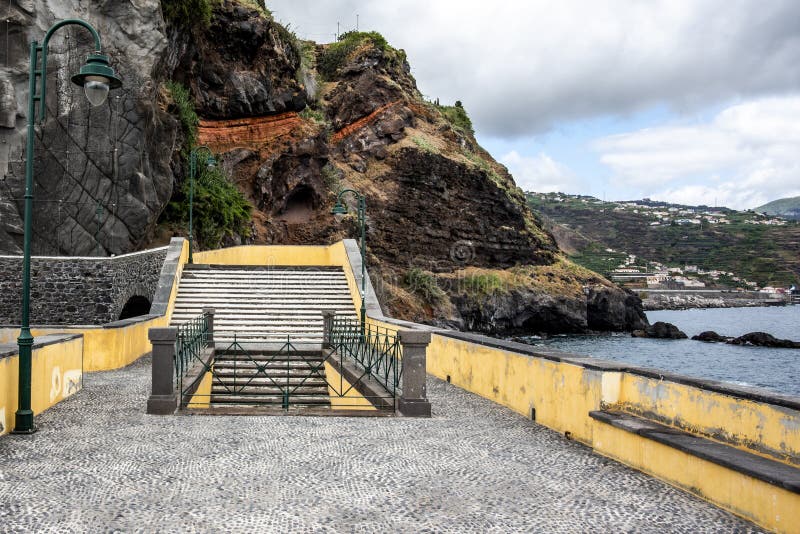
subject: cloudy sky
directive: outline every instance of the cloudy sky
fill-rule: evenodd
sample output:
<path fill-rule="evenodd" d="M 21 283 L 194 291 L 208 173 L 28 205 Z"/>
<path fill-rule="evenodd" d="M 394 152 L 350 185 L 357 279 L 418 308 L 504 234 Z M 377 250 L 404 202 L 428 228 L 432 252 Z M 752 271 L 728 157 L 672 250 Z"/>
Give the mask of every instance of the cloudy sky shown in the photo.
<path fill-rule="evenodd" d="M 750 208 L 780 197 L 800 195 L 800 0 L 498 0 L 494 3 L 468 0 L 371 0 L 266 0 L 275 17 L 303 37 L 322 42 L 333 41 L 339 21 L 341 31 L 358 28 L 382 32 L 393 46 L 405 49 L 422 94 L 448 104 L 460 99 L 473 119 L 479 142 L 510 169 L 524 190 L 589 194 L 612 201 L 648 197 L 676 202 Z"/>

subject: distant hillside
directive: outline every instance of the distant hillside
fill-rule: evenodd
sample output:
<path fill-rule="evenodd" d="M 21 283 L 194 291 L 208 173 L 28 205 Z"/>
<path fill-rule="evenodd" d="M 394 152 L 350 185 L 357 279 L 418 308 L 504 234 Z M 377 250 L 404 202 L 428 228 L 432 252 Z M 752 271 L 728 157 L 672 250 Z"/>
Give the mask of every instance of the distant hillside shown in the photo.
<path fill-rule="evenodd" d="M 559 194 L 528 193 L 527 198 L 532 209 L 548 219 L 548 228 L 575 262 L 604 274 L 617 267 L 627 254 L 634 254 L 643 261 L 659 262 L 669 266 L 697 265 L 700 269 L 725 271 L 762 285 L 786 286 L 800 282 L 800 223 L 779 218 L 771 218 L 752 211 L 738 211 L 722 208 L 684 206 L 646 200 L 623 202 L 604 202 L 593 197 Z"/>
<path fill-rule="evenodd" d="M 754 211 L 774 216 L 779 216 L 787 219 L 800 220 L 800 197 L 788 197 L 770 202 L 754 209 Z"/>

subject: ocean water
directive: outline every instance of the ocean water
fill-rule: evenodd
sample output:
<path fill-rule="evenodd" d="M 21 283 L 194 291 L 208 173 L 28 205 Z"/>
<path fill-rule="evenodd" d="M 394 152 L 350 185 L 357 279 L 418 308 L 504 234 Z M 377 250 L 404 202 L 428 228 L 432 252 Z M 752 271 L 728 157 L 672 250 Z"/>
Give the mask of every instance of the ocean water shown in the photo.
<path fill-rule="evenodd" d="M 780 349 L 713 344 L 689 340 L 663 340 L 632 338 L 628 333 L 598 336 L 561 336 L 548 339 L 527 338 L 526 342 L 535 345 L 543 345 L 578 354 L 582 354 L 602 359 L 625 361 L 635 365 L 661 369 L 689 376 L 730 382 L 734 384 L 759 387 L 786 394 L 800 396 L 800 349 Z M 778 338 L 800 341 L 800 306 L 713 309 L 647 312 L 649 322 L 663 321 L 673 323 L 690 337 L 706 330 L 713 330 L 722 335 L 736 336 L 755 331 L 767 332 Z"/>

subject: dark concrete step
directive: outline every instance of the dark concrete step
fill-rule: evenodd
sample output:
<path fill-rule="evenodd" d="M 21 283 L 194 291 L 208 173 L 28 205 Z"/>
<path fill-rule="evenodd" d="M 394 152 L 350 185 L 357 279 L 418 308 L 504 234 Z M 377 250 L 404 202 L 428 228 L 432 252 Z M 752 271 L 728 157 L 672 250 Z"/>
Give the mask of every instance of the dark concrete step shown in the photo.
<path fill-rule="evenodd" d="M 261 365 L 274 363 L 286 366 L 287 362 L 290 364 L 302 364 L 318 366 L 322 363 L 323 359 L 319 357 L 308 357 L 294 356 L 288 357 L 279 355 L 277 356 L 269 356 L 255 355 L 251 357 L 246 355 L 234 356 L 228 354 L 224 354 L 220 356 L 218 352 L 214 362 L 227 365 L 233 365 L 235 361 L 238 364 L 249 363 L 254 365 L 257 364 Z"/>
<path fill-rule="evenodd" d="M 794 493 L 800 493 L 800 468 L 767 458 L 724 444 L 624 412 L 609 410 L 589 412 L 590 417 L 625 431 L 630 432 L 705 460 L 785 489 Z"/>
<path fill-rule="evenodd" d="M 288 384 L 289 386 L 302 385 L 322 385 L 326 384 L 325 375 L 310 375 L 309 373 L 292 375 L 287 376 L 285 373 L 280 375 L 270 373 L 266 376 L 262 374 L 258 375 L 254 374 L 250 375 L 229 373 L 224 373 L 214 372 L 214 384 L 218 383 L 233 384 L 269 385 L 276 384 L 283 386 Z"/>
<path fill-rule="evenodd" d="M 283 395 L 277 395 L 272 396 L 258 395 L 251 396 L 245 395 L 229 395 L 212 395 L 210 402 L 214 405 L 228 404 L 251 405 L 277 405 L 279 406 L 283 404 Z M 290 405 L 330 405 L 330 400 L 328 396 L 299 396 L 294 398 L 290 396 Z"/>
<path fill-rule="evenodd" d="M 263 368 L 267 370 L 279 370 L 286 371 L 287 369 L 294 370 L 301 370 L 310 371 L 316 369 L 324 370 L 324 366 L 322 366 L 322 360 L 314 361 L 278 361 L 280 360 L 266 361 L 234 360 L 215 360 L 214 365 L 216 370 L 223 370 L 234 369 L 255 370 L 259 368 Z"/>
<path fill-rule="evenodd" d="M 220 384 L 215 384 L 212 388 L 212 395 L 227 395 L 252 396 L 282 396 L 284 392 L 285 388 L 275 386 L 257 385 L 240 386 L 227 388 Z M 290 399 L 299 396 L 316 396 L 328 398 L 329 396 L 327 385 L 321 386 L 289 386 Z"/>

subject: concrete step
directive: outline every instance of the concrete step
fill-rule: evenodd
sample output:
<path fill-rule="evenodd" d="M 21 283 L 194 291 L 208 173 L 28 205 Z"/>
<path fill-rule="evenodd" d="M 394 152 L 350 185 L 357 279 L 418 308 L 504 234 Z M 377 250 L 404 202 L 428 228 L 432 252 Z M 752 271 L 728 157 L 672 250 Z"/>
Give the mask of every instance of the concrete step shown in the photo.
<path fill-rule="evenodd" d="M 201 298 L 204 300 L 217 300 L 222 301 L 233 298 L 240 299 L 244 301 L 262 301 L 266 300 L 304 303 L 312 303 L 322 301 L 326 302 L 339 301 L 352 303 L 352 298 L 349 293 L 333 292 L 329 293 L 312 291 L 314 292 L 305 291 L 292 293 L 290 292 L 269 292 L 256 290 L 239 292 L 192 290 L 187 291 L 181 290 L 176 301 L 182 301 Z"/>
<path fill-rule="evenodd" d="M 244 352 L 237 350 L 226 351 L 218 349 L 216 353 L 215 364 L 226 364 L 236 362 L 240 364 L 243 362 L 255 365 L 261 365 L 273 363 L 279 363 L 285 366 L 287 362 L 302 365 L 318 365 L 325 360 L 315 351 L 294 351 L 290 352 L 282 351 L 272 351 L 268 353 L 260 351 Z"/>
<path fill-rule="evenodd" d="M 211 277 L 207 278 L 189 277 L 182 277 L 181 282 L 197 286 L 210 285 L 218 285 L 222 284 L 229 285 L 277 285 L 286 284 L 304 286 L 308 285 L 315 286 L 349 286 L 346 277 L 326 278 L 316 278 L 266 277 L 250 276 L 246 277 Z"/>
<path fill-rule="evenodd" d="M 259 368 L 265 368 L 267 373 L 274 371 L 285 374 L 287 369 L 294 371 L 301 371 L 309 373 L 313 371 L 317 374 L 325 375 L 324 368 L 320 359 L 302 359 L 299 357 L 292 357 L 288 359 L 285 357 L 279 356 L 274 359 L 253 359 L 245 358 L 239 359 L 223 357 L 217 358 L 214 364 L 215 371 L 227 371 L 234 369 L 244 373 L 253 373 Z"/>
<path fill-rule="evenodd" d="M 275 405 L 280 406 L 283 401 L 283 396 L 262 396 L 230 395 L 211 395 L 211 405 L 225 405 L 242 406 L 265 405 Z M 330 406 L 330 401 L 329 397 L 307 397 L 294 398 L 290 397 L 290 406 L 293 408 L 298 408 L 306 406 Z"/>
<path fill-rule="evenodd" d="M 264 270 L 218 270 L 211 269 L 207 270 L 188 270 L 184 271 L 183 276 L 199 278 L 210 277 L 305 277 L 309 278 L 324 277 L 342 278 L 346 276 L 343 270 L 335 271 L 309 270 L 304 271 L 300 270 L 284 270 L 280 271 Z"/>
<path fill-rule="evenodd" d="M 335 306 L 327 305 L 323 308 L 317 309 L 311 307 L 293 306 L 285 306 L 269 304 L 252 306 L 235 303 L 230 303 L 224 308 L 215 309 L 215 316 L 228 315 L 236 314 L 237 316 L 243 313 L 251 314 L 256 316 L 271 315 L 321 316 L 321 311 L 329 309 L 337 307 Z M 200 304 L 188 304 L 180 306 L 180 314 L 187 314 L 196 312 L 201 314 L 205 307 Z M 343 313 L 341 315 L 357 315 L 351 305 L 347 314 Z"/>
<path fill-rule="evenodd" d="M 183 289 L 192 291 L 207 290 L 218 290 L 229 289 L 232 291 L 244 291 L 255 290 L 264 291 L 268 290 L 273 291 L 283 288 L 296 291 L 328 291 L 349 292 L 349 287 L 345 284 L 333 284 L 329 283 L 309 285 L 288 283 L 285 281 L 267 284 L 251 282 L 236 284 L 228 282 L 214 283 L 200 283 L 189 281 L 181 281 Z"/>
<path fill-rule="evenodd" d="M 272 376 L 268 377 L 262 376 L 234 376 L 233 372 L 229 373 L 215 371 L 212 387 L 214 387 L 218 384 L 225 384 L 230 388 L 246 386 L 271 386 L 282 387 L 286 386 L 291 387 L 297 386 L 314 387 L 328 387 L 324 378 L 314 377 L 309 378 L 307 374 L 302 376 Z"/>
<path fill-rule="evenodd" d="M 218 329 L 223 325 L 228 324 L 237 326 L 244 324 L 255 326 L 277 322 L 297 324 L 312 324 L 316 326 L 322 325 L 323 320 L 320 313 L 303 317 L 292 316 L 288 315 L 267 315 L 251 317 L 245 317 L 238 321 L 237 315 L 227 315 L 220 316 L 215 313 L 215 324 Z M 174 314 L 171 323 L 182 323 L 197 317 L 190 313 Z M 341 315 L 337 314 L 336 317 L 340 319 L 356 319 L 357 315 L 353 314 Z"/>
<path fill-rule="evenodd" d="M 276 386 L 254 386 L 250 385 L 227 389 L 221 385 L 216 385 L 212 387 L 212 395 L 262 396 L 273 397 L 283 395 L 284 389 Z M 295 397 L 301 395 L 305 397 L 316 396 L 323 400 L 329 401 L 329 395 L 327 385 L 320 387 L 311 386 L 289 387 L 290 401 Z"/>
<path fill-rule="evenodd" d="M 341 278 L 346 276 L 343 270 L 299 270 L 295 269 L 279 270 L 261 270 L 257 269 L 247 270 L 236 270 L 218 269 L 198 270 L 190 269 L 184 271 L 183 276 L 199 278 L 212 277 L 306 277 L 310 278 L 319 277 L 337 277 Z"/>
<path fill-rule="evenodd" d="M 190 298 L 180 297 L 175 303 L 175 308 L 206 308 L 210 305 L 216 310 L 234 309 L 239 310 L 243 309 L 276 311 L 285 310 L 310 310 L 345 309 L 354 310 L 352 300 L 343 298 L 331 299 L 322 298 L 314 300 L 302 298 L 280 300 L 276 299 L 230 298 L 213 298 L 199 296 Z"/>

